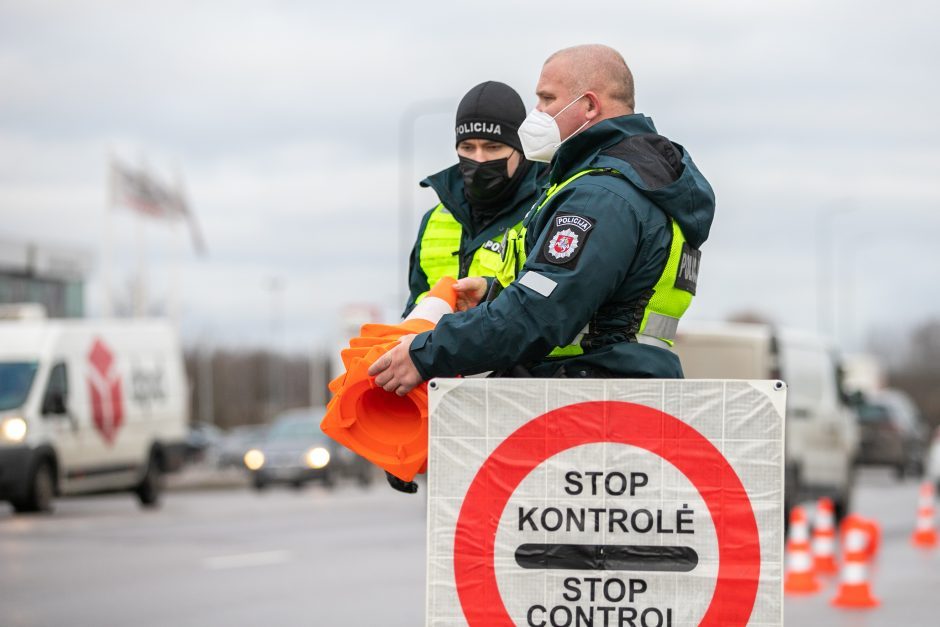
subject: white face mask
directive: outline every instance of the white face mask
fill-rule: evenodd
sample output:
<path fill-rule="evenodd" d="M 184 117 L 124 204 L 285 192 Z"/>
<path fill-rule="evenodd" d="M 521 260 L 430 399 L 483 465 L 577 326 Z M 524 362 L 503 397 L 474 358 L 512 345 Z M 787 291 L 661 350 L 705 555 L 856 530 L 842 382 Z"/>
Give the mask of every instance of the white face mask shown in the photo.
<path fill-rule="evenodd" d="M 551 116 L 544 112 L 536 110 L 531 111 L 518 129 L 518 134 L 525 156 L 528 160 L 549 163 L 563 142 L 560 137 L 560 130 L 555 119 L 585 95 L 583 93 L 559 111 L 555 116 Z M 576 134 L 590 122 L 586 121 L 571 134 L 565 141 Z"/>

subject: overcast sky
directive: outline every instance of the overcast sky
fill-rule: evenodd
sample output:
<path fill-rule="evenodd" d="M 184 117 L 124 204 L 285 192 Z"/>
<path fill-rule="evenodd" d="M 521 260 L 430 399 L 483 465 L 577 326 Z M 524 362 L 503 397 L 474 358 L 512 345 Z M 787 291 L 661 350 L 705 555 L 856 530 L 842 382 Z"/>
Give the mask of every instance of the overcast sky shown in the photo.
<path fill-rule="evenodd" d="M 403 273 L 399 212 L 408 197 L 409 245 L 420 214 L 435 203 L 429 191 L 416 189 L 418 179 L 454 163 L 453 114 L 457 101 L 471 86 L 488 79 L 507 81 L 534 107 L 534 88 L 543 59 L 559 48 L 580 43 L 607 43 L 622 52 L 636 76 L 637 110 L 653 117 L 660 132 L 688 149 L 717 191 L 718 211 L 711 238 L 704 247 L 699 291 L 688 319 L 718 319 L 742 310 L 760 311 L 784 325 L 817 328 L 817 264 L 821 233 L 832 256 L 838 335 L 850 350 L 871 334 L 892 334 L 940 312 L 940 187 L 935 169 L 940 165 L 940 44 L 936 35 L 940 3 L 807 0 L 764 2 L 674 1 L 565 3 L 451 2 L 146 2 L 0 0 L 0 235 L 2 239 L 83 246 L 97 257 L 87 294 L 91 312 L 103 312 L 108 153 L 166 174 L 181 172 L 210 250 L 207 258 L 195 258 L 184 230 L 148 220 L 141 231 L 128 211 L 111 212 L 112 276 L 122 286 L 136 269 L 138 243 L 143 241 L 152 298 L 171 301 L 177 283 L 186 341 L 241 345 L 271 342 L 272 320 L 280 319 L 280 342 L 302 351 L 331 336 L 339 310 L 349 303 L 373 303 L 397 311 Z M 408 130 L 417 145 L 409 185 L 403 189 L 398 132 L 409 108 L 427 109 Z M 278 305 L 272 306 L 271 278 L 284 282 Z"/>

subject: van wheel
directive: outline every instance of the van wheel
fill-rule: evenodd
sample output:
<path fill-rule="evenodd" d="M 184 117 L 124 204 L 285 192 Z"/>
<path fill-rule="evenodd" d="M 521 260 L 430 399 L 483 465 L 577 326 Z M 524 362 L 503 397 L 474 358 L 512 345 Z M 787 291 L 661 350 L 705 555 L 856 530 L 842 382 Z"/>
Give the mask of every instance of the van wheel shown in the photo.
<path fill-rule="evenodd" d="M 151 455 L 144 476 L 135 491 L 142 507 L 150 509 L 158 507 L 163 488 L 163 476 L 159 462 L 159 458 L 155 455 Z"/>
<path fill-rule="evenodd" d="M 12 501 L 12 505 L 17 513 L 51 513 L 53 509 L 53 502 L 55 487 L 51 463 L 42 460 L 32 472 L 28 494 L 24 499 Z"/>

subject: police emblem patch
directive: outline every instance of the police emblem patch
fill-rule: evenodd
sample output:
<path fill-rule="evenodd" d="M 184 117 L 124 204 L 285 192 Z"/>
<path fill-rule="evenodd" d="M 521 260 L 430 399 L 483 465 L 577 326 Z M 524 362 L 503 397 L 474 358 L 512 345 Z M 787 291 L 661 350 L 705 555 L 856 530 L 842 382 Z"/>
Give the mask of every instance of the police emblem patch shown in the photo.
<path fill-rule="evenodd" d="M 548 243 L 546 250 L 547 255 L 558 261 L 564 260 L 573 256 L 579 245 L 579 237 L 572 229 L 564 229 L 555 233 Z"/>

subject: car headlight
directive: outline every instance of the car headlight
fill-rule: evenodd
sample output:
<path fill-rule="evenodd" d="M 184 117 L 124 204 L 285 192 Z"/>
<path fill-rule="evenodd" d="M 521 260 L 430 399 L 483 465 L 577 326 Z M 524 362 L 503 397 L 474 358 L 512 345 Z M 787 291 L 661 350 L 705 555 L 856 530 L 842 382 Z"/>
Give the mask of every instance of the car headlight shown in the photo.
<path fill-rule="evenodd" d="M 305 461 L 310 468 L 317 469 L 325 467 L 330 462 L 330 454 L 328 450 L 322 447 L 316 447 L 308 451 L 305 456 Z"/>
<path fill-rule="evenodd" d="M 3 420 L 0 429 L 3 439 L 13 442 L 21 442 L 24 440 L 28 430 L 26 421 L 22 418 L 18 417 L 11 417 Z"/>
<path fill-rule="evenodd" d="M 249 470 L 256 471 L 263 467 L 265 460 L 263 452 L 257 449 L 251 449 L 245 453 L 243 460 L 245 465 Z"/>

